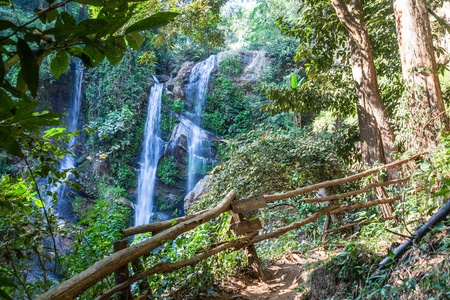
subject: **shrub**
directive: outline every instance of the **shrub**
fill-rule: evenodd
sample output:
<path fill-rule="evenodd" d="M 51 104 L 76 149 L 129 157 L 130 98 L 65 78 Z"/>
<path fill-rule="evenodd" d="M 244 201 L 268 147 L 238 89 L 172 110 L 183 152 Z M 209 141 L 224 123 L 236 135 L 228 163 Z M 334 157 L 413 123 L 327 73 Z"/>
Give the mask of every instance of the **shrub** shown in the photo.
<path fill-rule="evenodd" d="M 233 55 L 228 55 L 223 58 L 219 64 L 219 72 L 228 76 L 235 76 L 242 72 L 243 69 L 241 56 L 238 54 L 231 54 Z"/>

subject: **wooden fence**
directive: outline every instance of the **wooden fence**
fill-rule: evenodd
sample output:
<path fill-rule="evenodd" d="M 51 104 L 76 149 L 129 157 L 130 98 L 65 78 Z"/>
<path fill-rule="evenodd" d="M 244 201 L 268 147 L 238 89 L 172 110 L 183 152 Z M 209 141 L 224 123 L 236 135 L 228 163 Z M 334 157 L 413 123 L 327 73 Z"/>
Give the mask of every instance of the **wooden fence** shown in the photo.
<path fill-rule="evenodd" d="M 98 261 L 91 267 L 53 288 L 37 298 L 39 300 L 64 300 L 75 299 L 91 287 L 111 274 L 115 273 L 116 284 L 113 288 L 99 296 L 97 300 L 108 299 L 119 291 L 126 291 L 121 295 L 122 299 L 131 299 L 130 285 L 153 274 L 168 273 L 197 263 L 211 256 L 229 249 L 235 251 L 244 248 L 248 251 L 255 251 L 253 245 L 262 241 L 278 237 L 292 230 L 299 228 L 316 220 L 323 215 L 335 215 L 341 212 L 391 203 L 402 198 L 402 195 L 386 198 L 378 199 L 351 205 L 344 205 L 340 203 L 332 203 L 325 207 L 318 210 L 306 218 L 284 227 L 278 228 L 264 234 L 258 235 L 258 230 L 262 228 L 261 223 L 258 219 L 248 221 L 242 216 L 250 211 L 265 207 L 269 203 L 316 191 L 321 189 L 352 182 L 379 172 L 397 167 L 419 158 L 426 153 L 422 153 L 403 160 L 399 160 L 389 164 L 376 167 L 348 177 L 319 183 L 291 191 L 273 195 L 261 195 L 247 199 L 236 199 L 236 194 L 234 190 L 230 191 L 227 195 L 216 207 L 172 220 L 127 228 L 122 233 L 125 238 L 140 233 L 151 232 L 153 236 L 135 245 L 127 246 L 127 240 L 118 241 L 115 245 L 115 253 Z M 230 223 L 230 230 L 237 238 L 233 240 L 210 246 L 208 250 L 200 249 L 201 253 L 189 259 L 172 263 L 160 263 L 144 271 L 140 258 L 150 254 L 153 250 L 202 224 L 207 222 L 228 211 L 232 214 L 234 222 Z M 338 200 L 347 197 L 364 193 L 371 189 L 403 183 L 407 181 L 409 177 L 390 181 L 371 183 L 359 190 L 324 197 L 299 200 L 305 203 L 318 203 Z M 369 221 L 344 225 L 338 228 L 324 230 L 324 234 L 339 230 L 345 230 L 352 226 L 369 224 Z M 130 262 L 134 267 L 135 274 L 131 277 L 128 270 Z M 379 221 L 392 220 L 392 216 L 385 217 Z M 409 194 L 415 193 L 419 190 L 412 190 Z"/>

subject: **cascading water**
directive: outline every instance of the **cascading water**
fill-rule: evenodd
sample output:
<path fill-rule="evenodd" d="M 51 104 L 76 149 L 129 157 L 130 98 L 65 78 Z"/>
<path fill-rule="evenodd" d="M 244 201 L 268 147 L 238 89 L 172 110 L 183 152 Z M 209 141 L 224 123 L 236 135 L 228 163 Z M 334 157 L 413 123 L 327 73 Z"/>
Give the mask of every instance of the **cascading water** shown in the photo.
<path fill-rule="evenodd" d="M 75 61 L 75 70 L 74 87 L 72 91 L 71 99 L 68 110 L 68 116 L 66 120 L 67 126 L 67 131 L 72 132 L 81 129 L 81 120 L 80 115 L 82 100 L 82 89 L 84 72 L 84 68 L 81 61 Z M 74 223 L 76 223 L 76 217 L 74 216 L 70 200 L 65 194 L 69 185 L 66 184 L 59 184 L 50 189 L 51 192 L 58 192 L 58 201 L 55 205 L 55 211 L 57 215 L 67 221 Z M 71 169 L 75 167 L 75 156 L 71 155 L 64 155 L 60 162 L 60 169 L 63 170 Z M 68 144 L 68 148 L 73 154 L 75 151 L 75 146 L 79 141 L 79 137 L 71 137 Z M 73 174 L 69 171 L 65 178 L 72 178 Z"/>
<path fill-rule="evenodd" d="M 206 167 L 207 158 L 204 157 L 204 148 L 202 144 L 202 131 L 200 127 L 201 112 L 202 112 L 206 97 L 207 89 L 212 71 L 213 71 L 216 63 L 216 55 L 212 55 L 207 59 L 197 64 L 192 68 L 189 79 L 189 84 L 187 88 L 187 97 L 194 100 L 194 111 L 195 113 L 193 122 L 197 126 L 190 126 L 191 131 L 188 140 L 188 152 L 189 156 L 188 173 L 188 185 L 187 183 L 188 192 L 192 190 L 198 180 L 197 176 L 196 176 L 198 169 Z"/>
<path fill-rule="evenodd" d="M 157 165 L 161 154 L 162 142 L 160 134 L 161 102 L 164 84 L 158 82 L 158 80 L 154 77 L 156 83 L 151 89 L 149 97 L 148 112 L 145 126 L 144 137 L 140 158 L 140 169 L 138 178 L 137 203 L 135 210 L 135 226 L 141 225 L 149 223 L 153 208 L 154 189 L 156 178 Z"/>

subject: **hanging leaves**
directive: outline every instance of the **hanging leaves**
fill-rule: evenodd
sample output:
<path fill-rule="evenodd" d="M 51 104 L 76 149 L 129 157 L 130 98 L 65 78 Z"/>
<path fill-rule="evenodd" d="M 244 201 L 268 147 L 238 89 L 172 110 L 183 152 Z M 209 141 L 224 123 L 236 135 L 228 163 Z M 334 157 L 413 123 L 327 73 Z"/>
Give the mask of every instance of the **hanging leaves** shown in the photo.
<path fill-rule="evenodd" d="M 28 88 L 33 96 L 35 97 L 37 93 L 38 84 L 39 80 L 39 66 L 33 53 L 27 42 L 19 38 L 17 44 L 17 51 L 19 55 L 21 63 L 21 71 L 23 75 L 23 81 L 27 84 Z"/>
<path fill-rule="evenodd" d="M 143 20 L 139 21 L 127 28 L 125 33 L 127 34 L 136 31 L 151 30 L 165 25 L 174 20 L 179 14 L 174 12 L 158 12 Z"/>
<path fill-rule="evenodd" d="M 65 51 L 58 51 L 52 60 L 50 65 L 52 73 L 57 79 L 66 71 L 69 66 L 69 56 L 67 52 Z"/>
<path fill-rule="evenodd" d="M 126 40 L 129 46 L 134 49 L 139 51 L 145 39 L 139 32 L 132 32 L 126 35 Z"/>
<path fill-rule="evenodd" d="M 115 65 L 121 61 L 126 51 L 126 47 L 125 40 L 123 37 L 112 40 L 109 40 L 106 45 L 105 55 L 112 65 Z"/>

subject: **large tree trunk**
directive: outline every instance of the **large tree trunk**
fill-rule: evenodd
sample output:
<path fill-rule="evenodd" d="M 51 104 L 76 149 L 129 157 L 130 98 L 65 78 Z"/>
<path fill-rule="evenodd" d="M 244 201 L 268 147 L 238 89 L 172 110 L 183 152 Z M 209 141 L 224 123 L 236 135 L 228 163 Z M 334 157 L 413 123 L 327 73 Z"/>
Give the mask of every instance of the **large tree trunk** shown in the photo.
<path fill-rule="evenodd" d="M 449 131 L 448 118 L 445 111 L 439 79 L 437 72 L 437 67 L 433 45 L 429 17 L 425 0 L 394 0 L 393 2 L 397 29 L 397 34 L 401 57 L 403 76 L 408 88 L 407 97 L 407 107 L 408 111 L 411 115 L 411 120 L 408 120 L 411 127 L 412 138 L 408 146 L 417 149 L 432 148 L 437 145 L 440 130 Z"/>
<path fill-rule="evenodd" d="M 363 161 L 372 165 L 376 162 L 383 163 L 389 163 L 394 160 L 392 154 L 398 150 L 394 144 L 395 138 L 391 125 L 388 121 L 388 115 L 385 107 L 380 95 L 378 86 L 370 41 L 363 13 L 362 0 L 354 0 L 348 6 L 344 0 L 331 0 L 336 11 L 338 18 L 349 33 L 349 40 L 351 51 L 351 64 L 353 77 L 358 98 L 357 109 L 361 140 L 361 148 Z M 392 217 L 392 210 L 390 206 L 385 206 L 382 210 L 385 217 Z M 395 170 L 390 172 L 390 177 L 395 177 Z"/>

